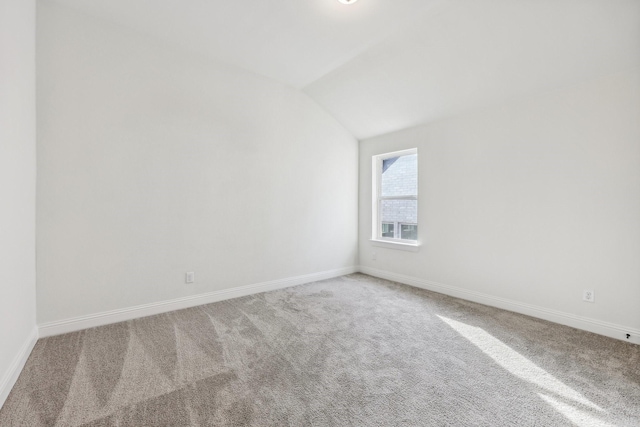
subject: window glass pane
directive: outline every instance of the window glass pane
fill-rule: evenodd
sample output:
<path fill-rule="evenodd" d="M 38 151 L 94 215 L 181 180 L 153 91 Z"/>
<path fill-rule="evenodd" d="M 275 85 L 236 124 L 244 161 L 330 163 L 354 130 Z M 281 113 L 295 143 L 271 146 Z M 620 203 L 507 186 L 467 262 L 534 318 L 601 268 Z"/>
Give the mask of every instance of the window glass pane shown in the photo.
<path fill-rule="evenodd" d="M 394 236 L 394 224 L 392 223 L 382 223 L 382 228 L 381 233 L 382 237 L 386 237 L 393 238 Z"/>
<path fill-rule="evenodd" d="M 401 239 L 406 240 L 417 240 L 417 225 L 415 224 L 400 224 Z"/>
<path fill-rule="evenodd" d="M 380 219 L 382 223 L 396 223 L 398 222 L 412 224 L 417 224 L 417 208 L 418 204 L 417 200 L 380 200 L 380 213 L 381 217 Z M 404 239 L 413 240 L 417 240 L 417 225 L 415 231 L 415 237 L 403 237 L 402 234 L 397 237 Z"/>
<path fill-rule="evenodd" d="M 408 195 L 417 196 L 417 154 L 396 157 L 383 160 L 381 182 L 381 196 L 404 196 Z"/>

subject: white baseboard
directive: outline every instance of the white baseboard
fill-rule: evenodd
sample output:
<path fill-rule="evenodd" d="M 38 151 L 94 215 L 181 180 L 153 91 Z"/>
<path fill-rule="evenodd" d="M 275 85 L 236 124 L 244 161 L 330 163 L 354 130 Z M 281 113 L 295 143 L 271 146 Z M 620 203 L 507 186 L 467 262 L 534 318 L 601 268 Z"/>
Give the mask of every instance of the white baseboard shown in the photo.
<path fill-rule="evenodd" d="M 287 278 L 248 285 L 179 298 L 92 314 L 63 320 L 44 323 L 39 325 L 39 332 L 41 338 L 119 322 L 215 302 L 288 287 L 358 272 L 357 266 L 342 268 Z"/>
<path fill-rule="evenodd" d="M 444 284 L 386 271 L 364 266 L 360 266 L 360 272 L 365 274 L 428 290 L 467 300 L 546 320 L 568 326 L 636 344 L 640 344 L 640 330 L 598 320 L 575 315 L 494 296 Z M 626 334 L 631 334 L 630 338 L 626 339 Z"/>
<path fill-rule="evenodd" d="M 38 328 L 34 327 L 15 357 L 8 369 L 0 381 L 0 408 L 2 407 L 19 376 L 39 337 L 38 334 Z"/>

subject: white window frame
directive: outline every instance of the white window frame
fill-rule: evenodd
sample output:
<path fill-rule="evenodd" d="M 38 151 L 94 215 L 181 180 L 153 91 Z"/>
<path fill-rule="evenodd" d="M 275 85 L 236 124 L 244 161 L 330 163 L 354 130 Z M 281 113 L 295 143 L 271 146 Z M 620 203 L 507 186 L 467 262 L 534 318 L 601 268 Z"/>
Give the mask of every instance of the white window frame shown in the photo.
<path fill-rule="evenodd" d="M 408 248 L 408 250 L 419 247 L 419 235 L 417 240 L 404 240 L 399 238 L 400 234 L 400 229 L 396 234 L 398 237 L 391 238 L 382 236 L 382 225 L 380 208 L 382 200 L 418 200 L 418 195 L 390 196 L 381 196 L 382 165 L 384 160 L 391 158 L 409 155 L 418 154 L 417 148 L 410 149 L 375 155 L 372 158 L 372 228 L 371 241 L 377 246 L 390 247 L 398 249 Z M 418 170 L 419 168 L 419 157 L 418 159 Z"/>

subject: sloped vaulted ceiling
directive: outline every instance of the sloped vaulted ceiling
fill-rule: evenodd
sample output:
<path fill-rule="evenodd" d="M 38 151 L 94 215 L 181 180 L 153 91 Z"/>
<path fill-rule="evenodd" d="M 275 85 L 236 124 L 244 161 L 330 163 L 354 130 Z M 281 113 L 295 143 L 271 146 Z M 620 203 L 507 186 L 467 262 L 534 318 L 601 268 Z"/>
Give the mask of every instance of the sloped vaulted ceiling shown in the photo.
<path fill-rule="evenodd" d="M 160 39 L 174 46 L 211 57 L 280 81 L 304 91 L 331 113 L 359 139 L 405 128 L 467 110 L 578 83 L 584 80 L 640 66 L 640 0 L 361 0 L 351 5 L 342 5 L 336 0 L 253 0 L 233 1 L 185 0 L 42 0 L 58 2 Z"/>
<path fill-rule="evenodd" d="M 420 21 L 399 31 L 357 57 L 306 87 L 305 91 L 328 110 L 360 139 L 401 129 L 468 110 L 579 83 L 592 78 L 617 72 L 640 64 L 640 1 L 630 0 L 462 0 L 447 2 L 424 16 Z"/>

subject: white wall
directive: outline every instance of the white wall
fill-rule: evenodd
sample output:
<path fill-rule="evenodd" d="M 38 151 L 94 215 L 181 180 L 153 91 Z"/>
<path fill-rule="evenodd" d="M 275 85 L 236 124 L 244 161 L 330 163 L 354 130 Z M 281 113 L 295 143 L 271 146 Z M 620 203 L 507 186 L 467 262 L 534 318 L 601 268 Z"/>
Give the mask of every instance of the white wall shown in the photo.
<path fill-rule="evenodd" d="M 22 0 L 0 0 L 0 7 L 0 407 L 12 385 L 21 354 L 32 340 L 35 326 L 35 210 L 36 160 L 35 147 L 35 2 Z"/>
<path fill-rule="evenodd" d="M 37 61 L 38 71 L 38 323 L 52 321 L 266 281 L 357 265 L 357 141 L 303 93 L 255 74 L 188 55 L 121 27 L 100 21 L 49 2 L 38 3 Z M 196 284 L 185 285 L 184 273 L 195 270 Z"/>
<path fill-rule="evenodd" d="M 360 145 L 360 264 L 364 266 L 569 314 L 640 330 L 640 70 L 634 69 L 558 91 L 510 103 L 501 107 L 479 110 L 438 122 L 362 141 Z M 371 155 L 417 147 L 419 154 L 419 232 L 422 245 L 418 253 L 375 247 L 368 240 L 371 236 Z M 595 289 L 595 304 L 582 302 L 582 289 Z M 378 260 L 371 260 L 375 251 Z"/>

